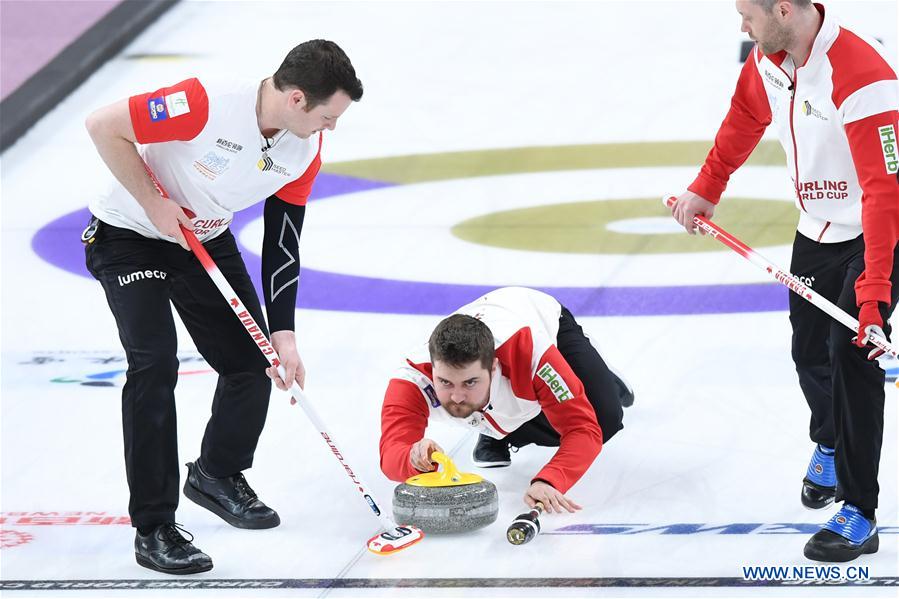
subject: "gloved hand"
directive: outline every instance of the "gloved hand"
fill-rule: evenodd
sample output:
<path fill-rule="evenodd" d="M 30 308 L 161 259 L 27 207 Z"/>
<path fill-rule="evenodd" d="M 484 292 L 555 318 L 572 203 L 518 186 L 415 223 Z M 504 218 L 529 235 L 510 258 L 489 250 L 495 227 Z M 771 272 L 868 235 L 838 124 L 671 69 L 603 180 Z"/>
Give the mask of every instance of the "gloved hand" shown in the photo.
<path fill-rule="evenodd" d="M 859 347 L 865 347 L 868 343 L 869 332 L 886 338 L 889 342 L 890 326 L 888 320 L 888 305 L 875 301 L 869 301 L 862 304 L 859 311 L 859 329 L 856 336 L 851 340 Z M 868 360 L 874 360 L 884 353 L 882 349 L 874 347 L 867 356 Z"/>

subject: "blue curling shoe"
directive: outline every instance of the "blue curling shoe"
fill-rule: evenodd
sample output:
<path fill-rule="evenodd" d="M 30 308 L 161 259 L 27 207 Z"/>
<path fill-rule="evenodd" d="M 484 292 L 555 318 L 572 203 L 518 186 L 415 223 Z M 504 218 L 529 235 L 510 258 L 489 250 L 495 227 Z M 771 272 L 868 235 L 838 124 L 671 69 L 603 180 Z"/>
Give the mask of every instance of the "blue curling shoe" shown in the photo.
<path fill-rule="evenodd" d="M 833 502 L 837 483 L 834 462 L 834 450 L 818 444 L 816 447 L 808 467 L 803 483 L 801 498 L 802 504 L 809 509 L 821 509 Z"/>
<path fill-rule="evenodd" d="M 846 503 L 805 545 L 804 554 L 808 559 L 825 562 L 847 562 L 855 559 L 861 555 L 875 553 L 879 548 L 879 539 L 875 520 L 868 520 L 856 506 Z"/>

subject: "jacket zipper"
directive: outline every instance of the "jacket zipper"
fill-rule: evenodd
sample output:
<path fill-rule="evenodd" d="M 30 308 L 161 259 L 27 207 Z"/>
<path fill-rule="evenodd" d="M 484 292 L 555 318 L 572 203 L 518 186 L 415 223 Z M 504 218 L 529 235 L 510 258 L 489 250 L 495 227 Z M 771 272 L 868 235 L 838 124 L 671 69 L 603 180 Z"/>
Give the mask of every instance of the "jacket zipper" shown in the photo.
<path fill-rule="evenodd" d="M 792 84 L 789 115 L 791 136 L 793 144 L 794 156 L 794 185 L 801 210 L 807 212 L 801 197 L 798 162 L 798 151 L 794 127 L 794 112 L 795 96 L 797 88 L 798 76 L 798 68 L 794 70 L 794 74 L 792 79 L 781 69 L 791 82 Z"/>

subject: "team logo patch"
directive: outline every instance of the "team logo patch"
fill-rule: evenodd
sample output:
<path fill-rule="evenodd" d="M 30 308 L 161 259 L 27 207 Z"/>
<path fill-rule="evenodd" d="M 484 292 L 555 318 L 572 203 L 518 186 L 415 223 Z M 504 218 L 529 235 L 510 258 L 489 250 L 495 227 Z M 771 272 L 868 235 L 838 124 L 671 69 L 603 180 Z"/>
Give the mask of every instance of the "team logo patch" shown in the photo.
<path fill-rule="evenodd" d="M 210 180 L 214 180 L 220 175 L 226 171 L 229 166 L 230 158 L 222 156 L 213 151 L 209 151 L 201 159 L 193 163 L 194 168 Z"/>
<path fill-rule="evenodd" d="M 847 523 L 847 519 L 843 516 L 841 515 L 836 518 L 836 522 L 841 525 L 843 525 Z"/>
<path fill-rule="evenodd" d="M 434 389 L 432 385 L 427 385 L 424 389 L 424 393 L 428 398 L 432 407 L 436 408 L 441 406 L 441 402 L 440 402 Z"/>
<path fill-rule="evenodd" d="M 170 117 L 176 117 L 190 112 L 190 107 L 184 90 L 165 96 L 165 103 Z"/>
<path fill-rule="evenodd" d="M 781 90 L 783 90 L 787 85 L 779 78 L 766 69 L 765 68 L 764 73 L 765 79 L 774 86 Z"/>
<path fill-rule="evenodd" d="M 220 148 L 232 153 L 236 153 L 242 151 L 243 147 L 242 145 L 223 138 L 217 138 L 216 145 Z"/>
<path fill-rule="evenodd" d="M 271 170 L 273 168 L 274 164 L 273 160 L 266 155 L 264 155 L 257 163 L 257 167 L 263 172 Z"/>
<path fill-rule="evenodd" d="M 551 365 L 547 363 L 538 372 L 538 377 L 545 383 L 559 403 L 566 401 L 574 397 L 570 390 L 563 379 Z"/>
<path fill-rule="evenodd" d="M 802 112 L 807 116 L 814 116 L 814 117 L 825 121 L 829 120 L 821 111 L 813 107 L 808 100 L 805 100 L 802 107 Z"/>
<path fill-rule="evenodd" d="M 151 120 L 154 122 L 166 119 L 168 116 L 165 101 L 160 97 L 155 98 L 148 99 L 148 109 Z"/>
<path fill-rule="evenodd" d="M 257 163 L 257 168 L 263 172 L 270 172 L 285 176 L 291 176 L 291 173 L 283 166 L 274 162 L 265 152 Z"/>
<path fill-rule="evenodd" d="M 878 131 L 880 138 L 887 174 L 896 174 L 899 170 L 899 157 L 897 157 L 897 146 L 895 129 L 893 125 L 879 127 Z"/>
<path fill-rule="evenodd" d="M 151 270 L 138 271 L 123 275 L 118 275 L 117 279 L 121 287 L 123 287 L 133 282 L 138 281 L 152 279 L 158 279 L 163 280 L 167 277 L 167 273 L 165 271 L 155 270 Z"/>
<path fill-rule="evenodd" d="M 820 474 L 824 473 L 823 472 L 823 466 L 820 464 L 815 464 L 814 469 L 815 473 Z"/>

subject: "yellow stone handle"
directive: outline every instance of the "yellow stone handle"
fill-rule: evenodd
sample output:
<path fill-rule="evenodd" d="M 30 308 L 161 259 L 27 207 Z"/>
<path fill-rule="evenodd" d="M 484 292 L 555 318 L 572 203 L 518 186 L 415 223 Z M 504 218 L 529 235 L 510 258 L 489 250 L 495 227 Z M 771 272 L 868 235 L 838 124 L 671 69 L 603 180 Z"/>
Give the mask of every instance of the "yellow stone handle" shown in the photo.
<path fill-rule="evenodd" d="M 459 486 L 479 483 L 484 480 L 481 476 L 469 473 L 463 473 L 458 470 L 450 457 L 441 452 L 434 451 L 431 455 L 431 461 L 435 462 L 443 468 L 436 471 L 421 474 L 408 478 L 405 483 L 415 486 L 430 487 L 440 487 Z"/>
<path fill-rule="evenodd" d="M 455 483 L 460 480 L 459 472 L 451 458 L 442 452 L 435 451 L 431 455 L 431 459 L 444 468 L 435 482 Z"/>

